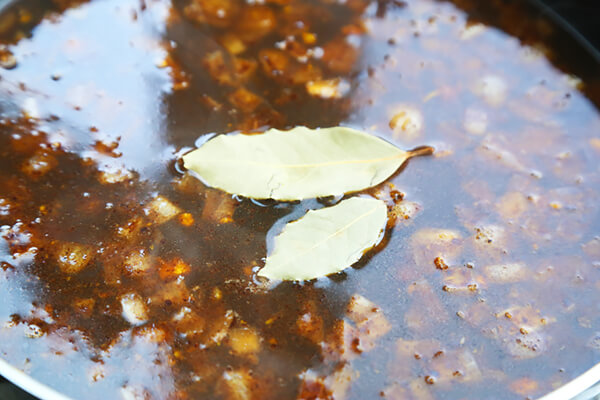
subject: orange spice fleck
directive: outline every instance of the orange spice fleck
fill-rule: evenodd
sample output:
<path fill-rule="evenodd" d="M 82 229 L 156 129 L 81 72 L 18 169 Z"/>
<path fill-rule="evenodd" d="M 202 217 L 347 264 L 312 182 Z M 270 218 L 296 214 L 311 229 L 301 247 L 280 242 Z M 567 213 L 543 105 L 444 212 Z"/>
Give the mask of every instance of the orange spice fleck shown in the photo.
<path fill-rule="evenodd" d="M 179 215 L 179 222 L 184 226 L 190 226 L 194 224 L 194 219 L 191 213 L 184 213 Z"/>
<path fill-rule="evenodd" d="M 313 33 L 307 32 L 303 32 L 302 35 L 302 39 L 304 43 L 310 45 L 316 43 L 317 38 L 315 34 Z"/>
<path fill-rule="evenodd" d="M 189 273 L 191 269 L 191 267 L 181 259 L 175 259 L 168 262 L 164 262 L 159 268 L 159 275 L 161 279 L 166 280 L 176 278 L 182 275 Z"/>

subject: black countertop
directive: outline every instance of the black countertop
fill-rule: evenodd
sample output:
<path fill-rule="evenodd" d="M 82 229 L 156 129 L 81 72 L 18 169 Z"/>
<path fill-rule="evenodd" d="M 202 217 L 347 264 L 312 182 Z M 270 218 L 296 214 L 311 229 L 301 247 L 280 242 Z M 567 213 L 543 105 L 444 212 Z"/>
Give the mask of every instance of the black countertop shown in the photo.
<path fill-rule="evenodd" d="M 589 42 L 595 49 L 598 54 L 600 54 L 600 0 L 529 0 L 535 3 L 545 5 L 546 10 L 540 11 L 547 14 L 553 19 L 553 14 L 561 18 L 574 30 Z"/>
<path fill-rule="evenodd" d="M 37 400 L 36 398 L 28 394 L 16 386 L 12 384 L 0 376 L 0 400 Z"/>

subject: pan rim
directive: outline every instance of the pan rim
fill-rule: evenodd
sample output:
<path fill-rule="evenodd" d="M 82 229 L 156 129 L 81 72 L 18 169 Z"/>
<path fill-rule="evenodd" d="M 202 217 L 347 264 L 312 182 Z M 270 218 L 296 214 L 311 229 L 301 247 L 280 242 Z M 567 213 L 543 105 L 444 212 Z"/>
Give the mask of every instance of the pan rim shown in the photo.
<path fill-rule="evenodd" d="M 15 385 L 27 392 L 43 400 L 72 400 L 72 399 L 32 377 L 23 371 L 15 367 L 0 357 L 0 375 Z"/>

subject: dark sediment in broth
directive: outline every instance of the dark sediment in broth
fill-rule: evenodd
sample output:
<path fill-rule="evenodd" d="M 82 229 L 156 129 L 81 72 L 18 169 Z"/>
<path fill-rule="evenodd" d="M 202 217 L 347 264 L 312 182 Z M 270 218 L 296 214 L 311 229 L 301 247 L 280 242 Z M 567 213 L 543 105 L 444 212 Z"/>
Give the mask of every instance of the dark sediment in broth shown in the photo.
<path fill-rule="evenodd" d="M 2 12 L 0 159 L 0 258 L 0 356 L 26 372 L 75 398 L 173 399 L 390 398 L 535 398 L 582 372 L 599 360 L 598 278 L 600 273 L 599 191 L 600 121 L 597 110 L 597 76 L 591 60 L 574 66 L 552 45 L 557 30 L 539 17 L 514 19 L 525 10 L 520 3 L 479 5 L 469 1 L 268 1 L 264 4 L 200 0 L 172 1 L 17 2 Z M 433 157 L 415 159 L 385 183 L 364 193 L 387 201 L 390 219 L 384 241 L 354 266 L 337 275 L 314 282 L 281 284 L 268 290 L 254 278 L 265 257 L 273 226 L 336 198 L 302 203 L 252 202 L 206 187 L 182 170 L 176 159 L 210 134 L 297 126 L 323 127 L 341 124 L 362 128 L 407 149 L 427 143 L 438 149 Z M 576 70 L 583 81 L 565 73 Z"/>

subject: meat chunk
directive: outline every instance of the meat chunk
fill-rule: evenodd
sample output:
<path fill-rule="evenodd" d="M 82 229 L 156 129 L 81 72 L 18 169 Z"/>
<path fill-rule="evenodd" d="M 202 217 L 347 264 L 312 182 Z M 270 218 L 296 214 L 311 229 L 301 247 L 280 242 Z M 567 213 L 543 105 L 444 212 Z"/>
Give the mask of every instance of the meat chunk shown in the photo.
<path fill-rule="evenodd" d="M 233 216 L 237 202 L 232 196 L 220 191 L 212 189 L 207 189 L 205 192 L 205 197 L 206 201 L 202 210 L 202 218 L 217 223 L 229 223 L 233 221 Z"/>
<path fill-rule="evenodd" d="M 548 346 L 546 336 L 537 332 L 533 332 L 523 335 L 517 335 L 508 339 L 506 342 L 506 349 L 509 354 L 519 359 L 525 359 L 534 358 L 538 356 L 546 350 Z"/>
<path fill-rule="evenodd" d="M 218 345 L 226 338 L 237 315 L 233 310 L 228 310 L 212 321 L 210 326 L 206 334 L 208 344 L 214 344 Z"/>
<path fill-rule="evenodd" d="M 247 400 L 258 399 L 252 392 L 256 384 L 254 379 L 247 370 L 241 369 L 230 371 L 224 372 L 222 376 L 217 389 L 224 394 L 227 400 Z"/>
<path fill-rule="evenodd" d="M 338 78 L 333 79 L 312 81 L 306 82 L 306 90 L 310 95 L 324 99 L 337 99 L 342 97 L 346 95 L 350 89 L 349 83 L 345 80 Z"/>
<path fill-rule="evenodd" d="M 524 173 L 529 173 L 530 169 L 525 166 L 522 161 L 520 155 L 519 157 L 513 152 L 506 149 L 504 144 L 501 139 L 490 135 L 485 137 L 477 151 L 486 159 L 489 166 L 505 168 L 514 171 Z"/>
<path fill-rule="evenodd" d="M 258 64 L 255 60 L 251 59 L 247 59 L 238 57 L 233 57 L 233 67 L 236 78 L 238 82 L 242 83 L 248 81 L 254 74 L 258 66 Z"/>
<path fill-rule="evenodd" d="M 257 332 L 253 329 L 248 327 L 233 328 L 229 333 L 227 341 L 233 353 L 237 355 L 248 356 L 254 356 L 259 352 L 260 348 L 261 339 Z"/>
<path fill-rule="evenodd" d="M 81 299 L 74 300 L 73 306 L 74 310 L 81 315 L 89 318 L 92 314 L 94 310 L 95 302 L 96 300 L 93 298 L 85 298 Z"/>
<path fill-rule="evenodd" d="M 496 320 L 489 324 L 482 332 L 488 336 L 499 341 L 504 347 L 506 352 L 512 356 L 519 359 L 527 359 L 537 357 L 546 351 L 548 347 L 548 337 L 544 331 L 544 327 L 549 323 L 553 322 L 554 318 L 543 317 L 539 311 L 530 306 L 513 306 L 496 313 Z"/>
<path fill-rule="evenodd" d="M 37 178 L 41 177 L 47 173 L 55 167 L 58 163 L 55 157 L 47 152 L 41 151 L 35 154 L 24 163 L 22 167 L 22 171 L 30 177 L 33 178 Z"/>
<path fill-rule="evenodd" d="M 133 179 L 135 175 L 130 171 L 124 168 L 113 168 L 109 169 L 106 169 L 98 172 L 98 181 L 103 184 L 114 184 L 124 182 Z"/>
<path fill-rule="evenodd" d="M 234 55 L 237 55 L 244 52 L 246 50 L 246 46 L 242 40 L 236 35 L 229 32 L 224 34 L 224 35 L 220 37 L 219 41 L 228 52 Z"/>
<path fill-rule="evenodd" d="M 233 86 L 236 82 L 231 66 L 227 64 L 224 55 L 222 51 L 218 50 L 206 55 L 203 60 L 203 65 L 208 71 L 210 75 L 218 84 L 223 85 Z"/>
<path fill-rule="evenodd" d="M 129 254 L 126 258 L 124 262 L 124 267 L 126 271 L 130 274 L 134 276 L 139 276 L 143 274 L 150 269 L 152 264 L 152 260 L 150 256 L 146 254 L 146 249 L 140 249 Z"/>
<path fill-rule="evenodd" d="M 134 330 L 134 335 L 136 339 L 140 339 L 147 342 L 152 343 L 163 343 L 167 338 L 167 334 L 164 329 L 156 326 L 149 325 L 145 325 Z"/>
<path fill-rule="evenodd" d="M 393 108 L 389 122 L 389 126 L 392 130 L 395 137 L 405 140 L 413 140 L 421 136 L 424 124 L 424 118 L 421 112 L 417 108 L 410 106 L 400 105 Z"/>
<path fill-rule="evenodd" d="M 400 383 L 394 383 L 384 389 L 381 393 L 381 397 L 387 400 L 401 400 L 410 399 L 408 389 L 403 387 Z"/>
<path fill-rule="evenodd" d="M 347 315 L 349 320 L 343 320 L 338 322 L 332 334 L 322 346 L 322 351 L 326 359 L 334 360 L 338 359 L 345 360 L 349 360 L 354 358 L 360 354 L 372 350 L 376 345 L 377 340 L 389 332 L 391 325 L 379 307 L 361 295 L 354 295 L 349 302 L 347 309 Z"/>
<path fill-rule="evenodd" d="M 322 342 L 324 338 L 324 332 L 323 319 L 318 313 L 316 304 L 313 302 L 309 302 L 303 309 L 296 322 L 296 326 L 299 334 L 314 343 L 318 344 Z"/>
<path fill-rule="evenodd" d="M 475 232 L 472 238 L 472 243 L 475 251 L 481 255 L 481 257 L 490 260 L 499 260 L 505 255 L 509 237 L 506 232 L 505 228 L 501 226 L 489 224 L 490 225 L 482 225 L 475 227 Z"/>
<path fill-rule="evenodd" d="M 175 305 L 180 305 L 184 303 L 188 299 L 190 295 L 186 285 L 182 280 L 175 280 L 162 285 L 161 284 L 160 288 L 151 298 L 152 303 L 160 304 Z"/>
<path fill-rule="evenodd" d="M 411 364 L 418 363 L 420 367 L 427 371 L 431 376 L 435 376 L 435 381 L 436 385 L 442 385 L 449 384 L 456 380 L 460 380 L 466 382 L 478 381 L 482 379 L 482 374 L 473 354 L 467 349 L 446 350 L 438 341 L 432 339 L 426 340 L 412 340 L 398 339 L 396 347 L 398 362 L 393 364 L 392 371 L 395 375 L 402 376 L 410 375 L 413 366 Z"/>
<path fill-rule="evenodd" d="M 302 382 L 297 399 L 300 400 L 341 400 L 345 399 L 348 390 L 351 384 L 353 378 L 358 377 L 357 373 L 353 371 L 349 364 L 343 363 L 338 366 L 334 372 L 326 376 L 320 376 L 312 370 L 307 370 L 300 374 Z"/>
<path fill-rule="evenodd" d="M 63 242 L 58 247 L 56 252 L 57 256 L 58 265 L 63 273 L 71 274 L 75 274 L 80 272 L 89 264 L 93 257 L 93 249 L 91 246 L 72 242 Z"/>
<path fill-rule="evenodd" d="M 236 18 L 240 11 L 240 2 L 237 0 L 192 0 L 184 9 L 184 15 L 189 19 L 200 24 L 207 24 L 222 28 L 229 26 Z"/>
<path fill-rule="evenodd" d="M 505 220 L 510 221 L 515 221 L 526 211 L 529 206 L 529 202 L 524 194 L 520 192 L 508 192 L 498 201 L 497 208 L 498 212 Z"/>
<path fill-rule="evenodd" d="M 529 397 L 537 392 L 539 386 L 538 382 L 528 377 L 524 377 L 512 382 L 509 386 L 510 390 L 518 394 L 523 397 Z"/>
<path fill-rule="evenodd" d="M 438 297 L 438 293 L 444 293 L 440 291 L 434 292 L 429 283 L 424 279 L 416 282 L 408 288 L 408 294 L 412 300 L 408 309 L 405 313 L 404 317 L 406 325 L 411 329 L 417 332 L 429 329 L 431 329 L 446 322 L 449 318 L 448 312 Z"/>
<path fill-rule="evenodd" d="M 151 396 L 149 392 L 142 388 L 136 385 L 126 385 L 121 388 L 120 392 L 122 400 L 150 400 Z"/>
<path fill-rule="evenodd" d="M 377 334 L 377 336 L 381 336 L 386 333 L 390 327 L 380 308 L 378 307 L 372 302 L 361 295 L 357 295 L 353 295 L 347 307 L 347 317 L 351 320 L 360 328 L 369 324 L 369 328 L 377 328 L 375 329 L 369 329 L 373 334 Z"/>
<path fill-rule="evenodd" d="M 586 254 L 591 258 L 595 260 L 600 261 L 600 237 L 595 237 L 583 245 L 583 249 Z"/>
<path fill-rule="evenodd" d="M 157 196 L 148 204 L 144 210 L 146 214 L 153 222 L 157 224 L 161 224 L 166 222 L 173 218 L 181 212 L 181 209 L 174 204 L 166 198 L 161 195 Z"/>
<path fill-rule="evenodd" d="M 468 132 L 474 135 L 481 135 L 485 133 L 487 129 L 488 123 L 488 117 L 486 112 L 478 108 L 469 107 L 465 111 L 463 122 L 463 128 Z"/>
<path fill-rule="evenodd" d="M 354 322 L 356 326 L 358 336 L 354 340 L 359 339 L 359 346 L 362 351 L 368 351 L 375 347 L 375 341 L 389 332 L 391 326 L 381 309 L 372 302 L 360 295 L 354 295 L 349 302 L 347 309 L 347 317 Z"/>
<path fill-rule="evenodd" d="M 476 382 L 482 380 L 483 376 L 478 364 L 472 352 L 466 349 L 458 349 L 452 351 L 436 353 L 429 362 L 428 369 L 434 373 L 436 377 L 436 385 L 448 385 L 455 381 L 459 380 L 463 382 Z"/>
<path fill-rule="evenodd" d="M 302 63 L 290 58 L 287 54 L 282 51 L 274 49 L 262 49 L 259 54 L 259 61 L 261 64 L 265 75 L 283 84 L 290 84 L 294 85 L 303 84 L 321 79 L 322 73 L 318 67 L 310 63 Z"/>
<path fill-rule="evenodd" d="M 443 280 L 444 284 L 443 289 L 445 292 L 459 294 L 466 294 L 468 295 L 477 294 L 484 285 L 484 281 L 475 275 L 471 269 L 467 268 L 451 268 L 447 274 L 445 274 Z"/>
<path fill-rule="evenodd" d="M 422 210 L 422 206 L 416 202 L 406 201 L 401 201 L 400 203 L 394 204 L 388 214 L 388 225 L 390 226 L 399 225 L 413 218 Z"/>
<path fill-rule="evenodd" d="M 503 264 L 499 264 L 491 265 L 484 267 L 484 271 L 485 275 L 491 282 L 500 283 L 510 283 L 520 281 L 526 278 L 528 270 L 524 263 L 505 263 Z"/>
<path fill-rule="evenodd" d="M 136 238 L 140 231 L 144 226 L 144 221 L 139 216 L 135 216 L 125 223 L 117 227 L 117 235 L 125 239 L 132 240 Z"/>
<path fill-rule="evenodd" d="M 436 257 L 441 257 L 445 260 L 450 262 L 462 252 L 462 236 L 458 231 L 445 229 L 424 228 L 418 231 L 411 237 L 411 244 L 414 259 L 417 265 L 421 267 L 428 267 L 433 265 L 433 262 Z"/>
<path fill-rule="evenodd" d="M 239 88 L 229 95 L 228 99 L 230 103 L 243 112 L 248 113 L 253 111 L 264 101 L 261 97 L 255 94 L 244 88 Z"/>
<path fill-rule="evenodd" d="M 507 85 L 505 81 L 502 77 L 495 75 L 486 75 L 476 81 L 473 86 L 473 92 L 483 98 L 490 106 L 500 106 L 505 100 L 507 96 Z"/>
<path fill-rule="evenodd" d="M 396 365 L 395 364 L 393 369 L 395 373 L 400 373 L 405 374 L 410 372 L 410 365 L 409 360 L 420 360 L 424 358 L 430 358 L 442 348 L 440 343 L 436 340 L 432 339 L 422 340 L 407 340 L 402 338 L 397 340 L 396 345 L 396 353 L 400 363 Z M 401 368 L 401 372 L 397 370 Z"/>
<path fill-rule="evenodd" d="M 172 319 L 175 325 L 177 333 L 184 338 L 191 338 L 199 335 L 203 333 L 205 328 L 206 322 L 205 318 L 204 318 L 187 306 L 184 306 L 174 315 Z"/>
<path fill-rule="evenodd" d="M 330 41 L 323 46 L 323 52 L 322 61 L 332 72 L 342 74 L 347 74 L 351 72 L 353 68 L 356 68 L 356 61 L 359 55 L 359 49 L 350 43 L 347 38 L 342 36 L 334 39 Z"/>
<path fill-rule="evenodd" d="M 237 23 L 236 30 L 238 36 L 244 43 L 253 43 L 267 35 L 275 28 L 277 22 L 275 14 L 271 8 L 263 5 L 255 5 L 246 7 L 243 9 Z"/>
<path fill-rule="evenodd" d="M 122 308 L 122 314 L 123 318 L 133 325 L 140 325 L 144 323 L 148 318 L 146 306 L 142 298 L 138 294 L 134 293 L 131 293 L 121 296 L 120 300 Z"/>

